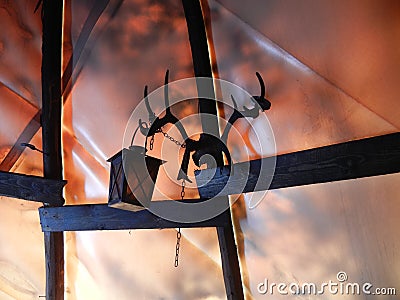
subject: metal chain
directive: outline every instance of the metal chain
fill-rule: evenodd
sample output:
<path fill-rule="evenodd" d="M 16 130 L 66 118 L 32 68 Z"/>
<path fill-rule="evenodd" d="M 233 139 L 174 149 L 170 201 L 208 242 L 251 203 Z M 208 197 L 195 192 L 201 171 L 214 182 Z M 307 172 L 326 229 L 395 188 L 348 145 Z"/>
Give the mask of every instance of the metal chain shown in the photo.
<path fill-rule="evenodd" d="M 176 246 L 175 251 L 176 249 L 175 256 L 175 262 L 174 266 L 177 267 L 178 267 L 179 263 L 179 255 L 180 247 L 181 231 L 180 227 L 177 232 L 177 239 Z M 182 179 L 182 182 L 181 187 L 182 185 L 181 194 L 181 199 L 184 200 L 185 194 L 185 179 Z"/>
<path fill-rule="evenodd" d="M 181 200 L 184 200 L 185 194 L 185 179 L 182 179 L 181 190 L 181 195 L 180 193 L 181 197 Z"/>
<path fill-rule="evenodd" d="M 181 234 L 180 227 L 177 232 L 177 238 L 176 247 L 175 258 L 175 262 L 174 266 L 177 267 L 178 267 L 179 263 L 179 258 L 180 244 Z"/>
<path fill-rule="evenodd" d="M 161 129 L 163 128 L 159 129 L 155 132 L 161 132 L 164 136 L 164 137 L 168 139 L 174 143 L 182 148 L 185 148 L 186 146 L 186 144 L 180 142 L 173 137 L 171 136 L 166 132 Z M 150 140 L 149 147 L 150 145 L 150 150 L 153 150 L 154 147 L 155 135 L 152 135 Z M 148 126 L 149 128 L 151 127 L 151 123 L 150 121 Z M 146 146 L 147 144 L 147 136 L 146 138 Z"/>
<path fill-rule="evenodd" d="M 175 261 L 174 266 L 178 268 L 179 262 L 180 243 L 181 237 L 181 230 L 179 227 L 177 233 L 177 238 L 175 250 Z M 157 130 L 163 134 L 163 136 L 182 148 L 186 147 L 185 143 L 181 143 L 171 136 L 161 128 L 161 129 Z M 185 179 L 183 179 L 181 185 L 182 186 L 181 193 L 181 199 L 184 200 L 185 194 Z M 150 143 L 150 150 L 153 150 L 154 144 L 154 134 L 151 138 Z M 151 126 L 151 122 L 150 124 L 149 128 Z"/>
<path fill-rule="evenodd" d="M 154 145 L 155 135 L 152 135 L 151 139 L 150 140 L 150 150 L 153 150 Z"/>
<path fill-rule="evenodd" d="M 177 145 L 181 147 L 181 148 L 185 148 L 186 146 L 186 144 L 184 143 L 182 143 L 178 141 L 173 137 L 171 136 L 166 132 L 161 129 L 160 131 L 164 136 L 166 138 L 173 142 Z"/>
<path fill-rule="evenodd" d="M 175 250 L 175 259 L 174 266 L 178 268 L 179 262 L 180 243 L 181 237 L 181 230 L 179 227 L 176 236 L 177 238 Z M 186 147 L 185 143 L 181 143 L 171 136 L 166 132 L 161 129 L 158 131 L 161 132 L 164 136 L 166 138 L 173 142 L 182 148 Z M 183 200 L 185 196 L 185 181 L 183 178 L 182 182 L 181 187 L 182 185 L 181 194 L 181 199 Z M 154 136 L 156 135 L 152 135 L 149 145 L 150 145 L 150 150 L 153 150 L 154 144 Z M 150 128 L 151 124 L 151 122 L 149 126 Z M 147 143 L 147 138 L 146 140 L 146 145 Z"/>

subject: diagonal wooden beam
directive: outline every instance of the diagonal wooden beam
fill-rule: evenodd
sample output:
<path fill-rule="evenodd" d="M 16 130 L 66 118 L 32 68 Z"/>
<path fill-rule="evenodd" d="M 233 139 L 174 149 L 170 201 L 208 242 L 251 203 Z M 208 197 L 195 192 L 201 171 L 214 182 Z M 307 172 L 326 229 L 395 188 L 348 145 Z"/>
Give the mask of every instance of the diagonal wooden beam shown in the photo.
<path fill-rule="evenodd" d="M 64 202 L 62 194 L 62 190 L 66 183 L 64 180 L 56 180 L 46 179 L 42 177 L 28 175 L 15 173 L 1 172 L 0 170 L 0 196 L 4 196 L 21 199 L 33 201 L 46 203 L 54 205 L 62 205 Z"/>
<path fill-rule="evenodd" d="M 21 143 L 29 143 L 33 137 L 41 127 L 40 120 L 41 110 L 37 110 L 39 111 L 34 115 L 30 121 L 26 126 L 11 149 L 9 151 L 6 156 L 3 160 L 0 165 L 0 171 L 4 171 L 6 172 L 10 171 L 15 164 L 25 148 L 21 146 Z"/>
<path fill-rule="evenodd" d="M 75 48 L 62 76 L 62 95 L 65 103 L 72 89 L 72 78 L 74 73 L 76 72 L 75 78 L 79 76 L 80 71 L 76 71 L 77 63 L 81 57 L 84 49 L 90 37 L 94 27 L 98 21 L 110 1 L 111 0 L 102 0 L 94 3 L 89 15 L 79 35 Z M 37 133 L 41 126 L 40 121 L 42 110 L 39 108 L 36 114 L 26 126 L 18 138 L 14 145 L 0 164 L 0 171 L 8 172 L 13 167 L 25 148 L 21 147 L 21 143 L 29 143 L 35 134 Z M 122 1 L 118 0 L 113 13 L 118 9 Z"/>
<path fill-rule="evenodd" d="M 64 72 L 62 76 L 62 90 L 63 100 L 65 104 L 72 89 L 73 83 L 73 77 L 77 77 L 79 73 L 78 70 L 77 75 L 73 76 L 79 61 L 81 58 L 87 43 L 96 24 L 100 18 L 110 1 L 111 0 L 96 0 L 93 4 L 88 16 L 80 32 L 71 56 L 65 68 Z"/>
<path fill-rule="evenodd" d="M 270 158 L 266 158 L 233 164 L 233 171 L 230 176 L 228 167 L 217 168 L 217 170 L 209 169 L 196 172 L 196 179 L 201 198 L 211 198 L 217 196 L 237 194 L 250 192 L 291 187 L 305 185 L 375 176 L 396 173 L 400 172 L 400 132 L 386 135 L 363 139 L 281 155 Z M 276 158 L 276 168 L 274 168 Z"/>

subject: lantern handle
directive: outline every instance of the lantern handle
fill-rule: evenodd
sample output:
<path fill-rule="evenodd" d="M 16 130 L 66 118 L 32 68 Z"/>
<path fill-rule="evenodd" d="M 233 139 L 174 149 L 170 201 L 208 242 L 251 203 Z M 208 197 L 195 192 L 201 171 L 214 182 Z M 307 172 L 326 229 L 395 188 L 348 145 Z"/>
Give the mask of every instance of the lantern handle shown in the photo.
<path fill-rule="evenodd" d="M 133 143 L 136 135 L 138 131 L 140 126 L 138 125 L 134 132 L 134 135 L 133 133 L 131 141 L 130 146 L 133 146 Z M 140 124 L 144 123 L 147 127 L 147 123 L 140 120 L 139 119 L 139 124 Z"/>

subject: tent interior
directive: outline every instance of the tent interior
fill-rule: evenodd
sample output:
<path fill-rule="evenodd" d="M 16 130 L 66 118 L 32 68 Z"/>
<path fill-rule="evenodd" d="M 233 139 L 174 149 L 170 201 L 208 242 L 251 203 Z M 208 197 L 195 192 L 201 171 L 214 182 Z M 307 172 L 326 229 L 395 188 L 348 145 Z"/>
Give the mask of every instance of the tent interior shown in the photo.
<path fill-rule="evenodd" d="M 205 16 L 214 77 L 231 82 L 252 94 L 258 93 L 259 87 L 255 72 L 262 74 L 267 88 L 267 97 L 272 103 L 271 109 L 263 113 L 268 119 L 275 139 L 263 138 L 266 124 L 257 119 L 238 122 L 235 126 L 235 135 L 227 141 L 235 161 L 242 161 L 244 153 L 251 159 L 292 152 L 396 132 L 400 131 L 400 2 L 395 0 L 304 1 L 254 0 L 201 0 Z M 181 1 L 109 0 L 64 0 L 63 57 L 64 75 L 69 61 L 73 62 L 69 88 L 64 90 L 62 132 L 64 178 L 68 181 L 63 193 L 67 204 L 107 203 L 110 165 L 106 160 L 121 149 L 126 125 L 133 110 L 142 99 L 145 84 L 152 91 L 163 85 L 165 70 L 170 69 L 170 82 L 194 76 L 188 33 Z M 400 212 L 399 173 L 365 178 L 243 194 L 231 206 L 244 292 L 248 299 L 264 299 L 256 287 L 267 278 L 274 282 L 327 282 L 336 278 L 338 272 L 345 271 L 350 282 L 370 282 L 375 286 L 400 288 Z M 174 268 L 176 229 L 65 232 L 65 299 L 226 299 L 217 234 L 214 228 L 182 229 L 179 268 Z M 0 1 L 0 170 L 43 176 L 42 153 L 26 148 L 12 166 L 5 166 L 4 159 L 26 128 L 36 128 L 32 120 L 42 107 L 41 92 L 42 27 L 40 9 L 34 13 L 37 0 Z M 0 197 L 0 299 L 38 299 L 45 294 L 46 279 L 43 235 L 38 212 L 41 203 Z M 173 159 L 160 170 L 153 201 L 165 198 L 180 199 L 180 184 L 168 172 L 168 165 L 175 173 L 178 166 Z M 182 118 L 197 111 L 197 103 L 193 100 L 180 107 L 173 107 L 173 111 Z M 179 153 L 177 146 L 157 136 L 154 148 Z M 105 7 L 94 26 L 88 29 L 86 25 L 96 7 L 105 3 Z M 41 148 L 42 142 L 41 128 L 37 127 L 26 142 Z M 188 187 L 189 197 L 198 197 L 195 187 Z M 237 100 L 240 107 L 250 104 L 245 98 Z M 326 293 L 318 299 L 335 299 L 334 295 Z M 355 299 L 363 296 L 343 295 L 341 299 Z M 311 299 L 306 295 L 291 295 L 297 299 Z M 235 142 L 240 136 L 245 143 L 239 147 Z M 219 112 L 227 119 L 232 110 Z"/>

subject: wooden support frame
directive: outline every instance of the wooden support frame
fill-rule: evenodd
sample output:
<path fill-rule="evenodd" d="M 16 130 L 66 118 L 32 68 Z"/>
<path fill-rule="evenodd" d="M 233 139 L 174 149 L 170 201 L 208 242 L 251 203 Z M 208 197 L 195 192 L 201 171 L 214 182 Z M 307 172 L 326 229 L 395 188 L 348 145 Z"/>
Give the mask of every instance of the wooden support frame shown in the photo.
<path fill-rule="evenodd" d="M 318 183 L 342 180 L 395 173 L 400 172 L 400 132 L 392 134 L 365 139 L 277 156 L 277 171 L 274 175 L 270 189 L 276 189 Z M 154 215 L 147 210 L 132 212 L 118 209 L 110 208 L 105 204 L 95 205 L 78 205 L 59 207 L 44 207 L 39 209 L 42 227 L 42 231 L 52 231 L 109 230 L 126 229 L 175 228 L 180 227 L 184 228 L 201 227 L 222 227 L 229 223 L 226 216 L 222 217 L 218 216 L 210 220 L 194 224 L 170 222 Z M 157 201 L 151 204 L 160 207 L 156 210 L 163 211 L 162 207 L 168 208 L 169 201 Z M 357 166 L 354 162 L 349 163 L 353 157 L 357 160 L 363 162 L 362 166 Z M 255 184 L 250 182 L 245 189 L 251 192 Z M 183 200 L 188 203 L 197 200 Z M 211 189 L 214 183 L 208 183 Z M 261 186 L 265 180 L 261 180 Z M 326 168 L 320 167 L 325 165 Z"/>
<path fill-rule="evenodd" d="M 221 214 L 210 219 L 196 223 L 179 223 L 163 219 L 153 214 L 148 210 L 144 210 L 135 212 L 112 208 L 105 204 L 95 204 L 91 205 L 70 205 L 62 207 L 43 207 L 39 209 L 40 218 L 43 231 L 49 233 L 68 231 L 118 230 L 158 229 L 175 228 L 193 228 L 216 227 L 218 238 L 220 245 L 220 251 L 222 258 L 222 267 L 224 271 L 224 280 L 228 299 L 241 299 L 241 294 L 237 295 L 237 287 L 242 285 L 241 280 L 240 269 L 236 266 L 237 254 L 231 249 L 231 245 L 235 243 L 230 210 L 228 209 Z M 161 206 L 167 206 L 172 201 L 157 201 L 152 205 Z M 182 201 L 187 203 L 193 200 L 186 200 Z"/>
<path fill-rule="evenodd" d="M 157 217 L 146 210 L 136 213 L 110 208 L 105 205 L 79 205 L 81 206 L 43 207 L 39 211 L 45 238 L 46 272 L 46 299 L 64 299 L 64 280 L 63 231 L 141 229 L 203 227 L 216 227 L 220 245 L 225 285 L 228 299 L 244 299 L 230 210 L 226 211 L 222 214 L 209 220 L 197 223 L 176 223 Z M 277 157 L 277 171 L 272 179 L 271 189 L 308 184 L 378 175 L 399 172 L 398 143 L 395 149 L 389 147 L 392 141 L 386 141 L 383 148 L 380 140 L 374 140 L 371 144 L 375 145 L 372 149 L 360 144 L 355 148 L 344 146 L 345 156 L 338 156 L 338 145 L 330 146 L 284 155 Z M 61 150 L 61 66 L 61 46 L 62 0 L 43 0 L 43 58 L 42 65 L 43 101 L 43 150 L 50 155 L 44 157 L 44 165 L 45 177 L 60 181 L 62 177 Z M 212 77 L 203 18 L 199 0 L 182 0 L 187 20 L 196 77 Z M 199 104 L 200 112 L 216 115 L 216 102 L 200 99 Z M 209 190 L 214 190 L 226 179 L 223 176 L 213 182 L 216 186 L 208 186 Z M 262 186 L 252 189 L 252 182 L 246 182 L 246 188 L 244 192 L 261 190 Z M 211 132 L 216 131 L 218 126 L 207 124 L 211 126 L 204 131 Z M 256 171 L 259 162 L 253 160 L 252 164 Z M 367 148 L 368 153 L 364 156 L 357 152 L 359 149 L 363 154 Z M 358 149 L 356 152 L 346 152 L 350 149 Z M 209 89 L 210 97 L 214 91 Z M 63 203 L 51 203 L 56 206 Z M 394 139 L 400 140 L 398 134 Z M 37 123 L 37 115 L 33 120 Z M 206 197 L 214 196 L 207 193 Z M 158 205 L 167 205 L 166 202 Z M 300 176 L 301 182 L 296 178 Z M 322 176 L 329 173 L 327 177 Z"/>
<path fill-rule="evenodd" d="M 206 28 L 201 6 L 201 0 L 182 0 L 188 31 L 192 55 L 195 76 L 213 78 L 212 73 L 212 66 L 209 52 L 206 32 Z M 227 298 L 231 300 L 239 300 L 244 299 L 244 296 L 237 250 L 231 218 L 229 206 L 225 214 L 229 214 L 229 225 L 222 227 L 217 227 L 217 232 L 222 263 L 222 267 Z M 211 82 L 206 86 L 198 81 L 197 84 L 199 107 L 199 112 L 201 115 L 203 132 L 219 137 L 219 127 L 217 115 L 218 115 L 214 87 Z M 219 156 L 215 157 L 218 167 L 223 165 L 222 152 Z M 214 115 L 214 119 L 205 118 L 204 115 Z M 230 200 L 225 196 L 225 202 Z"/>
<path fill-rule="evenodd" d="M 233 164 L 233 171 L 231 175 L 227 167 L 206 170 L 199 172 L 196 178 L 200 196 L 204 198 L 211 198 L 217 196 L 237 194 L 270 189 L 275 189 L 344 180 L 395 173 L 400 172 L 400 132 L 386 135 L 369 138 L 332 145 L 281 155 L 274 157 L 255 160 L 245 163 L 239 163 Z M 276 164 L 275 170 L 273 169 L 276 157 Z"/>
<path fill-rule="evenodd" d="M 16 173 L 2 172 L 0 170 L 0 196 L 4 196 L 26 200 L 46 203 L 54 205 L 62 205 L 64 202 L 62 195 L 62 190 L 66 183 L 64 180 L 58 180 L 46 179 L 42 177 L 35 176 Z"/>
<path fill-rule="evenodd" d="M 79 75 L 79 69 L 77 70 L 77 63 L 81 57 L 84 49 L 92 33 L 93 28 L 108 5 L 111 0 L 103 0 L 94 2 L 93 8 L 90 12 L 90 14 L 84 24 L 76 42 L 76 49 L 68 62 L 63 75 L 62 76 L 62 88 L 61 90 L 63 98 L 63 103 L 65 103 L 73 87 L 72 81 Z M 24 129 L 13 146 L 9 151 L 6 156 L 0 164 L 0 171 L 4 171 L 9 172 L 21 155 L 25 148 L 21 146 L 21 143 L 28 143 L 39 130 L 41 126 L 40 118 L 42 113 L 42 109 L 39 109 Z M 120 4 L 123 0 L 119 0 L 117 7 L 118 8 Z M 73 75 L 76 71 L 77 75 Z"/>
<path fill-rule="evenodd" d="M 43 155 L 43 161 L 44 177 L 49 179 L 58 180 L 62 180 L 62 160 L 61 137 L 61 112 L 62 108 L 61 79 L 62 47 L 63 0 L 43 0 L 42 5 L 42 23 L 43 27 L 42 50 L 42 131 L 43 150 L 46 155 Z M 44 232 L 46 275 L 46 299 L 56 300 L 60 300 L 64 299 L 64 237 L 62 232 Z"/>
<path fill-rule="evenodd" d="M 221 255 L 222 259 L 222 267 L 224 274 L 224 280 L 227 297 L 227 299 L 244 299 L 241 277 L 240 268 L 238 268 L 238 256 L 237 252 L 232 251 L 232 245 L 235 245 L 235 249 L 236 251 L 236 245 L 231 217 L 230 209 L 223 213 L 225 214 L 227 219 L 227 226 L 219 226 L 216 228 L 219 242 Z M 242 289 L 238 290 L 239 286 Z"/>

